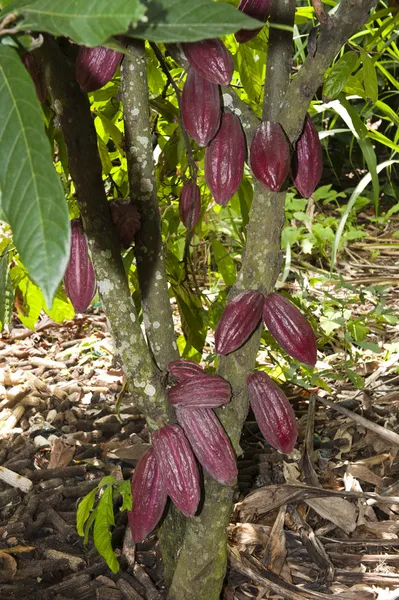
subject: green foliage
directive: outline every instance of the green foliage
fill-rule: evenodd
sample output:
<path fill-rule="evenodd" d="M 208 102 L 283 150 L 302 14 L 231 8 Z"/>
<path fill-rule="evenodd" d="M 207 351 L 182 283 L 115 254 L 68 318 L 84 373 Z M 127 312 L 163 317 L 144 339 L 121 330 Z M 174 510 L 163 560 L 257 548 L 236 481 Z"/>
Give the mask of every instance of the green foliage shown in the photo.
<path fill-rule="evenodd" d="M 14 241 L 22 261 L 28 269 L 32 277 L 42 289 L 47 302 L 50 305 L 66 267 L 69 256 L 69 246 L 70 234 L 68 212 L 61 183 L 53 168 L 49 144 L 44 131 L 41 112 L 32 81 L 15 50 L 4 45 L 0 45 L 0 205 L 3 215 L 12 228 Z"/>

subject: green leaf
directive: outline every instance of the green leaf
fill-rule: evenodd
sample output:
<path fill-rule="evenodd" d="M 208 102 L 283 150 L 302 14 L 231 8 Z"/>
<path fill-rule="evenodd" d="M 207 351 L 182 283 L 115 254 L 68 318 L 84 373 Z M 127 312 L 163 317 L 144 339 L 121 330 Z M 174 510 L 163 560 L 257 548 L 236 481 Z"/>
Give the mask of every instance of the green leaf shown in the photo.
<path fill-rule="evenodd" d="M 349 51 L 342 56 L 333 66 L 323 86 L 323 97 L 331 100 L 337 97 L 344 87 L 347 80 L 353 71 L 358 60 L 358 55 L 353 51 Z"/>
<path fill-rule="evenodd" d="M 94 524 L 93 533 L 94 543 L 97 550 L 107 563 L 108 567 L 112 570 L 113 573 L 117 573 L 120 568 L 111 544 L 111 536 L 110 527 L 115 525 L 113 509 L 113 491 L 112 486 L 108 486 L 104 491 L 97 505 L 97 513 Z"/>
<path fill-rule="evenodd" d="M 264 24 L 246 15 L 232 6 L 224 2 L 216 3 L 209 0 L 147 0 L 146 5 L 148 6 L 147 15 L 148 19 L 147 23 L 140 23 L 137 28 L 130 31 L 131 36 L 152 41 L 169 43 L 176 42 L 187 42 L 223 36 L 237 31 L 242 28 L 251 29 L 259 28 Z"/>
<path fill-rule="evenodd" d="M 181 318 L 183 331 L 190 345 L 194 347 L 198 352 L 202 352 L 206 337 L 206 331 L 204 327 L 202 315 L 199 309 L 194 302 L 187 303 L 182 297 L 181 288 L 174 287 L 173 290 L 175 294 Z"/>
<path fill-rule="evenodd" d="M 88 539 L 90 531 L 91 528 L 94 522 L 97 515 L 97 506 L 91 513 L 84 527 L 84 538 L 83 542 L 85 546 L 86 545 L 88 544 Z"/>
<path fill-rule="evenodd" d="M 377 102 L 378 98 L 378 83 L 376 71 L 375 66 L 373 60 L 369 57 L 367 53 L 363 52 L 361 56 L 362 56 L 363 69 L 364 81 L 364 85 L 366 92 L 367 96 L 373 103 Z"/>
<path fill-rule="evenodd" d="M 89 517 L 94 505 L 95 499 L 96 494 L 98 490 L 96 487 L 83 498 L 80 502 L 77 509 L 76 520 L 76 526 L 78 535 L 84 536 L 84 525 Z"/>
<path fill-rule="evenodd" d="M 131 480 L 125 480 L 120 482 L 117 487 L 117 491 L 122 495 L 123 501 L 122 505 L 120 508 L 121 513 L 126 510 L 132 510 L 132 501 L 131 484 Z"/>
<path fill-rule="evenodd" d="M 214 239 L 212 242 L 212 249 L 218 269 L 222 276 L 226 286 L 232 286 L 236 279 L 236 269 L 235 264 L 233 260 L 229 254 L 229 249 L 226 249 L 218 240 Z"/>
<path fill-rule="evenodd" d="M 54 295 L 66 268 L 69 257 L 70 231 L 68 210 L 61 183 L 53 167 L 49 142 L 45 134 L 41 108 L 36 96 L 33 82 L 15 50 L 9 47 L 0 45 L 0 207 L 13 232 L 13 238 L 21 259 L 28 270 L 30 275 L 42 289 L 48 305 L 51 305 Z"/>
<path fill-rule="evenodd" d="M 237 68 L 240 75 L 241 82 L 251 101 L 259 101 L 262 90 L 262 82 L 258 74 L 253 51 L 245 44 L 239 44 L 237 53 L 236 54 Z"/>
<path fill-rule="evenodd" d="M 97 142 L 99 154 L 102 166 L 102 170 L 103 174 L 107 176 L 110 172 L 113 166 L 108 152 L 107 146 L 99 135 L 97 135 Z"/>
<path fill-rule="evenodd" d="M 14 294 L 13 291 L 9 271 L 9 259 L 7 251 L 8 245 L 7 245 L 0 260 L 0 333 L 4 328 L 4 326 L 9 324 L 12 316 Z"/>
<path fill-rule="evenodd" d="M 15 25 L 19 30 L 47 32 L 56 35 L 70 37 L 79 44 L 90 46 L 100 45 L 113 35 L 125 33 L 131 24 L 135 24 L 145 16 L 145 6 L 137 0 L 85 0 L 64 0 L 60 3 L 53 0 L 15 0 L 8 5 L 7 9 L 0 13 L 0 19 L 10 12 L 14 12 L 23 19 Z"/>

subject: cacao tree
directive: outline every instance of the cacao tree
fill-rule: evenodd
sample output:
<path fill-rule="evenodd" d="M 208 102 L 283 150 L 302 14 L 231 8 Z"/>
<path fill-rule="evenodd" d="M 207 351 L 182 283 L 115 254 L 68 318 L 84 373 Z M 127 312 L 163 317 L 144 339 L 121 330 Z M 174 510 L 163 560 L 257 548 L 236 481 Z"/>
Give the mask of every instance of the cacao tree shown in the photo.
<path fill-rule="evenodd" d="M 133 505 L 129 517 L 134 541 L 141 541 L 160 523 L 158 531 L 170 599 L 219 599 L 227 564 L 227 529 L 232 508 L 239 440 L 250 402 L 266 440 L 283 452 L 291 452 L 296 440 L 295 414 L 283 393 L 264 372 L 254 372 L 263 324 L 290 357 L 313 367 L 318 353 L 312 328 L 291 301 L 273 291 L 282 263 L 281 237 L 286 191 L 293 184 L 305 198 L 313 193 L 321 177 L 323 162 L 318 132 L 308 112 L 311 104 L 336 100 L 363 60 L 364 94 L 372 94 L 373 63 L 367 51 L 346 43 L 369 19 L 386 18 L 385 27 L 392 31 L 396 17 L 393 10 L 376 0 L 311 1 L 247 0 L 227 3 L 208 0 L 119 0 L 115 2 L 60 0 L 47 0 L 13 0 L 0 3 L 0 217 L 11 226 L 19 277 L 25 277 L 43 292 L 43 306 L 51 316 L 66 299 L 64 288 L 77 311 L 85 311 L 97 289 L 134 402 L 147 419 L 153 438 L 153 448 L 139 461 L 133 481 Z M 215 334 L 217 374 L 210 375 L 198 365 L 207 332 L 191 323 L 204 317 L 190 265 L 191 242 L 205 209 L 204 197 L 227 211 L 233 196 L 242 200 L 243 257 L 237 278 L 226 276 L 226 294 Z M 160 211 L 164 198 L 180 201 L 176 211 L 187 230 L 178 254 L 165 250 L 164 222 L 172 216 Z M 305 24 L 306 55 L 300 69 L 293 70 L 293 40 L 296 24 Z M 185 336 L 178 348 L 170 297 L 176 298 Z M 374 187 L 379 185 L 367 135 L 361 137 Z M 179 225 L 172 219 L 168 238 Z M 164 89 L 158 95 L 150 94 L 153 86 Z M 244 99 L 242 89 L 252 92 Z"/>

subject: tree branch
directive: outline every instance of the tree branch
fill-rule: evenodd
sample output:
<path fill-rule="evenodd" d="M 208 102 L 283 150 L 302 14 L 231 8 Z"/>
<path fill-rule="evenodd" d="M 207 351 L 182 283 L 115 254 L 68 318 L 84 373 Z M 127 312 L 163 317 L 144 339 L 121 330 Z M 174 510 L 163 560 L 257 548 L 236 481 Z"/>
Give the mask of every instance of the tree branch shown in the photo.
<path fill-rule="evenodd" d="M 164 258 L 157 193 L 154 175 L 153 154 L 149 115 L 150 115 L 149 98 L 146 70 L 146 59 L 144 43 L 138 40 L 129 42 L 127 54 L 121 67 L 122 91 L 122 100 L 124 108 L 125 135 L 126 139 L 128 171 L 130 187 L 130 196 L 141 214 L 141 228 L 135 236 L 135 251 L 145 327 L 148 340 L 156 363 L 160 370 L 166 371 L 168 363 L 178 357 Z"/>
<path fill-rule="evenodd" d="M 87 95 L 82 93 L 75 79 L 74 68 L 66 58 L 53 38 L 46 36 L 42 47 L 34 52 L 41 62 L 51 96 L 52 105 L 64 135 L 67 150 L 70 173 L 75 185 L 76 195 L 96 274 L 99 295 L 108 318 L 111 331 L 116 348 L 122 359 L 129 387 L 133 394 L 138 408 L 159 426 L 168 419 L 169 410 L 166 395 L 144 339 L 128 286 L 117 240 L 111 222 L 109 208 L 102 179 L 102 169 L 97 146 L 97 137 Z"/>

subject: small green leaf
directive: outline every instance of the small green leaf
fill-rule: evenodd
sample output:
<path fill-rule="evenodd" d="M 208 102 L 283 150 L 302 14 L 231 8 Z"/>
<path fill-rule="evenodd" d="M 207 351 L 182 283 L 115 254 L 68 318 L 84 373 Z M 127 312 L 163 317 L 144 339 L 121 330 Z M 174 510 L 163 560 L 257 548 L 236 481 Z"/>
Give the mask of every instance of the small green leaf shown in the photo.
<path fill-rule="evenodd" d="M 363 73 L 364 85 L 366 92 L 367 96 L 373 103 L 373 104 L 377 102 L 378 98 L 378 82 L 377 78 L 376 69 L 373 60 L 369 57 L 367 53 L 363 52 L 362 53 Z"/>
<path fill-rule="evenodd" d="M 94 505 L 95 499 L 96 494 L 98 490 L 96 487 L 83 498 L 80 502 L 77 509 L 76 520 L 76 525 L 77 531 L 79 536 L 84 536 L 84 525 L 89 517 Z"/>
<path fill-rule="evenodd" d="M 0 333 L 4 328 L 4 326 L 9 324 L 12 316 L 14 294 L 12 288 L 9 270 L 9 257 L 7 252 L 8 244 L 4 249 L 4 252 L 0 260 Z"/>
<path fill-rule="evenodd" d="M 148 19 L 147 23 L 141 23 L 129 32 L 131 36 L 152 41 L 169 43 L 174 42 L 188 42 L 223 36 L 237 31 L 242 28 L 253 29 L 260 27 L 264 24 L 246 15 L 232 6 L 224 2 L 212 2 L 208 0 L 149 0 L 147 15 Z"/>
<path fill-rule="evenodd" d="M 229 254 L 229 249 L 226 249 L 218 240 L 214 239 L 212 242 L 212 249 L 217 265 L 218 270 L 221 274 L 226 285 L 226 286 L 230 286 L 234 284 L 236 277 L 236 269 L 235 264 L 233 260 Z"/>
<path fill-rule="evenodd" d="M 356 373 L 350 369 L 346 369 L 346 372 L 352 384 L 358 389 L 364 389 L 364 379 Z"/>
<path fill-rule="evenodd" d="M 358 59 L 358 55 L 353 51 L 349 51 L 344 54 L 333 66 L 323 86 L 323 95 L 326 99 L 331 100 L 337 97 L 344 87 L 347 80 L 356 66 Z"/>
<path fill-rule="evenodd" d="M 100 45 L 113 35 L 125 33 L 131 24 L 135 24 L 144 17 L 146 8 L 137 0 L 94 0 L 90 1 L 74 0 L 64 0 L 60 3 L 53 0 L 13 0 L 0 15 L 0 20 L 7 14 L 14 12 L 23 19 L 15 25 L 19 30 L 47 32 L 57 36 L 63 36 L 71 38 L 79 44 L 90 46 Z"/>
<path fill-rule="evenodd" d="M 131 482 L 129 478 L 129 480 L 125 480 L 119 483 L 118 482 L 117 491 L 122 495 L 123 501 L 122 505 L 120 508 L 121 513 L 126 510 L 132 510 L 132 503 Z"/>
<path fill-rule="evenodd" d="M 98 503 L 96 517 L 94 522 L 93 535 L 95 547 L 101 556 L 102 556 L 113 573 L 117 573 L 120 568 L 111 544 L 111 536 L 110 527 L 115 525 L 113 509 L 113 490 L 112 486 L 108 486 L 104 491 Z"/>

